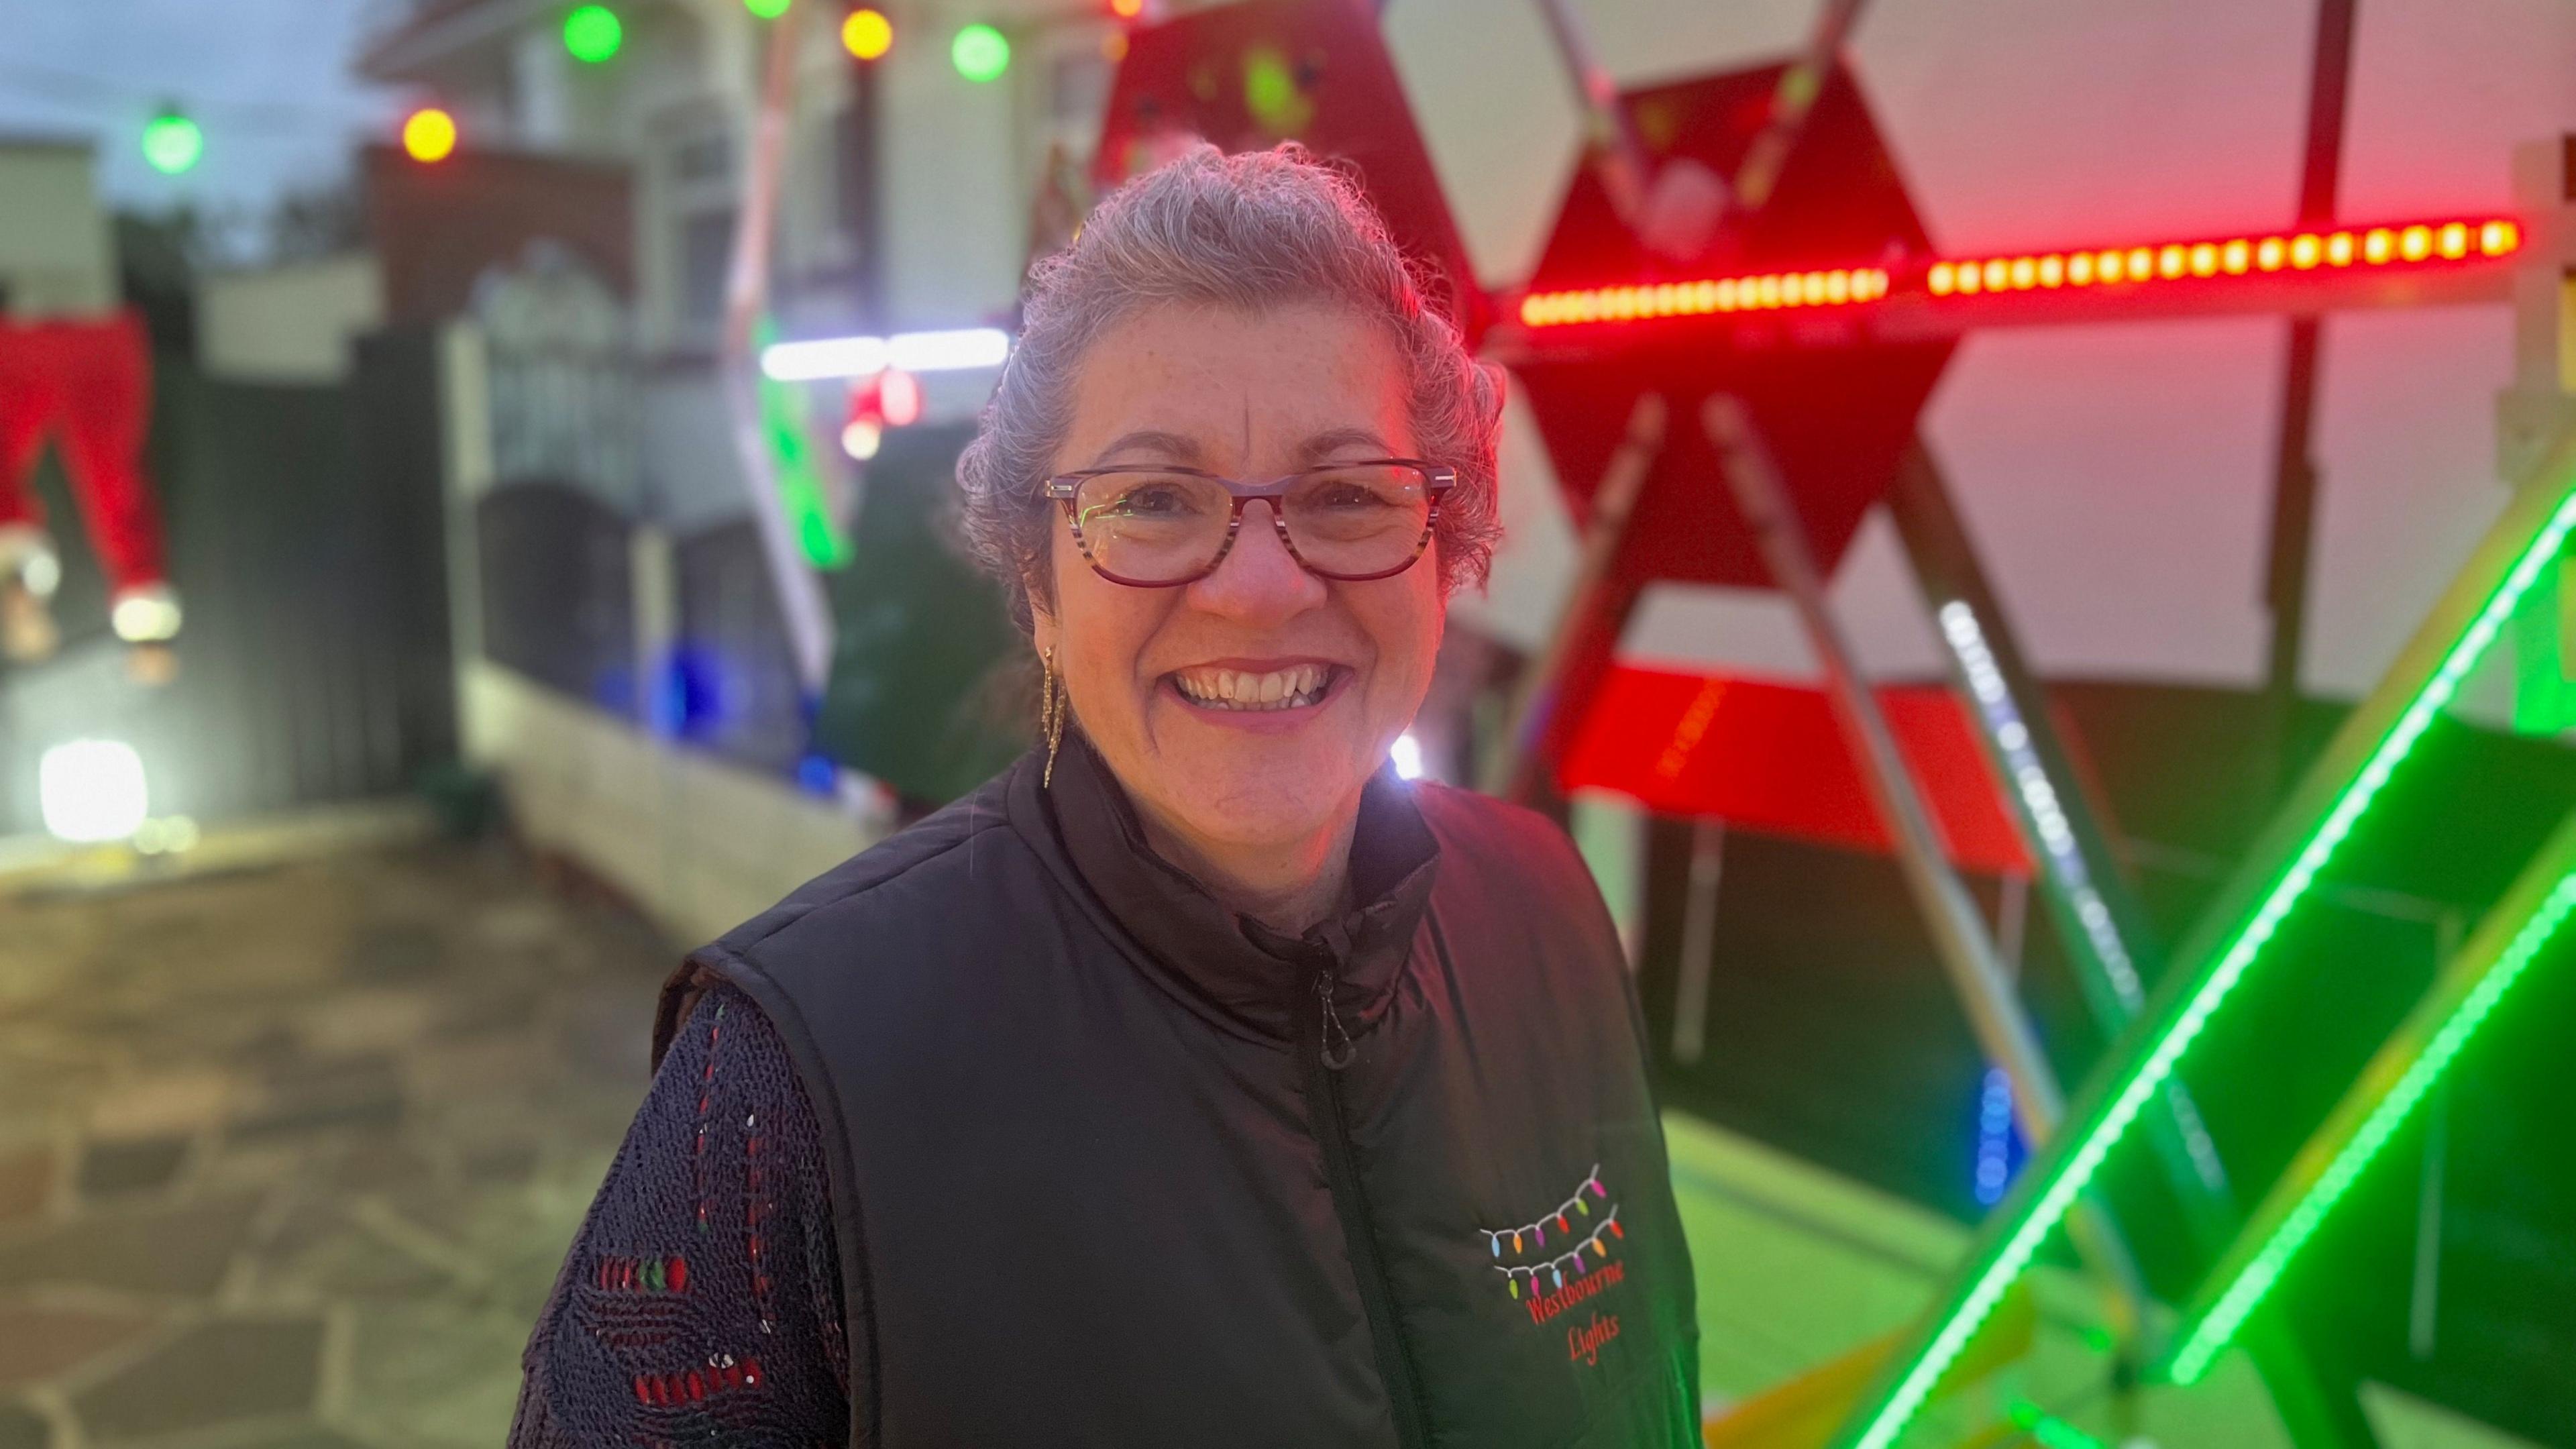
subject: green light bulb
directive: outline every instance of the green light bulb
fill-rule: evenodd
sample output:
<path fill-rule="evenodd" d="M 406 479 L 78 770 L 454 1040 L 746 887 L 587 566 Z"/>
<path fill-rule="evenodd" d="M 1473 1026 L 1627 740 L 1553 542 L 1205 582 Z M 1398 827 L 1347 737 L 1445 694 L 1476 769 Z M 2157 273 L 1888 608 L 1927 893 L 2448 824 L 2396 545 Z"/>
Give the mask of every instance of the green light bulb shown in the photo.
<path fill-rule="evenodd" d="M 563 37 L 567 49 L 574 58 L 585 63 L 600 64 L 612 59 L 622 48 L 623 38 L 622 22 L 614 11 L 602 4 L 584 4 L 571 11 L 564 22 Z"/>
<path fill-rule="evenodd" d="M 756 17 L 767 20 L 774 20 L 784 15 L 790 8 L 792 0 L 744 0 L 747 9 Z"/>
<path fill-rule="evenodd" d="M 157 116 L 145 127 L 142 137 L 142 151 L 148 163 L 161 174 L 176 176 L 192 170 L 202 159 L 205 147 L 203 134 L 196 122 L 172 110 Z"/>
<path fill-rule="evenodd" d="M 1007 71 L 1011 57 L 1010 44 L 1000 31 L 988 24 L 976 23 L 962 28 L 952 41 L 952 62 L 960 75 L 971 82 L 983 83 L 998 79 Z"/>

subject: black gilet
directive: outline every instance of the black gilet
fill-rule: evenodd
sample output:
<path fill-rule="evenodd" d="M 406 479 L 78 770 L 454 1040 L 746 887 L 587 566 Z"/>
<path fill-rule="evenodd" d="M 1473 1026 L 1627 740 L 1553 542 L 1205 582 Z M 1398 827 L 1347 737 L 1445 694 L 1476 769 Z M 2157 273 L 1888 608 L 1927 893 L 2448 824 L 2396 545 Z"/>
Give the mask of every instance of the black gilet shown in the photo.
<path fill-rule="evenodd" d="M 1534 814 L 1463 792 L 1380 777 L 1367 788 L 1352 853 L 1357 912 L 1292 940 L 1235 917 L 1147 848 L 1130 808 L 1092 751 L 1069 738 L 1051 789 L 1031 757 L 976 793 L 835 869 L 691 958 L 664 995 L 664 1036 L 710 977 L 733 983 L 760 1005 L 785 1041 L 822 1125 L 849 1341 L 853 1446 L 1507 1446 L 1662 1449 L 1699 1443 L 1694 1284 L 1643 1063 L 1642 1029 L 1610 919 L 1564 836 Z"/>

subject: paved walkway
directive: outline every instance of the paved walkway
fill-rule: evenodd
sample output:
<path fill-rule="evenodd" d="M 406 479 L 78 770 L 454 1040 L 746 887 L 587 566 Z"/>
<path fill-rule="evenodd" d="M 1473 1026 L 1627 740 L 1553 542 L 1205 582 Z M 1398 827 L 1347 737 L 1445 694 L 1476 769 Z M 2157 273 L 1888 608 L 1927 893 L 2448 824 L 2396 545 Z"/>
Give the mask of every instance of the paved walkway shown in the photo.
<path fill-rule="evenodd" d="M 542 889 L 524 861 L 503 851 L 423 846 L 114 891 L 0 901 L 0 1449 L 496 1446 L 506 1431 L 525 1334 L 644 1084 L 651 997 L 672 953 L 624 916 Z"/>

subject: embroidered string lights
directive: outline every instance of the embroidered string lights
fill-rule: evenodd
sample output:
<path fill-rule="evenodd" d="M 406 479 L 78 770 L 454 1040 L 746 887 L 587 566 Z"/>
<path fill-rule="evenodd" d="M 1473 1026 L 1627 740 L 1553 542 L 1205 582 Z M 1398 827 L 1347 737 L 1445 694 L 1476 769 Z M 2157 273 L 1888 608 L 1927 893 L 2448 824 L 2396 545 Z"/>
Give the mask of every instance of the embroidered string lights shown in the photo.
<path fill-rule="evenodd" d="M 1600 1235 L 1607 1231 L 1614 1239 L 1624 1239 L 1624 1231 L 1616 1225 L 1617 1205 L 1610 1204 L 1606 1218 L 1594 1224 L 1589 1199 L 1607 1202 L 1606 1190 L 1599 1178 L 1600 1166 L 1597 1162 L 1573 1192 L 1552 1211 L 1531 1222 L 1504 1229 L 1477 1229 L 1487 1237 L 1492 1256 L 1503 1258 L 1507 1239 L 1513 1254 L 1523 1253 L 1529 1245 L 1544 1249 L 1551 1223 L 1562 1240 L 1586 1226 L 1582 1246 L 1539 1264 L 1495 1268 L 1505 1274 L 1513 1297 L 1520 1297 L 1520 1276 L 1526 1274 L 1535 1286 L 1539 1272 L 1551 1272 L 1556 1288 L 1564 1285 L 1563 1265 L 1571 1261 L 1578 1275 L 1584 1271 L 1584 1255 L 1604 1256 Z"/>
<path fill-rule="evenodd" d="M 1613 1240 L 1624 1240 L 1624 1231 L 1617 1222 L 1618 1206 L 1612 1203 L 1603 1219 L 1584 1242 L 1575 1248 L 1547 1261 L 1531 1265 L 1500 1265 L 1493 1270 L 1505 1274 L 1510 1294 L 1516 1300 L 1521 1297 L 1520 1282 L 1524 1274 L 1530 1281 L 1533 1293 L 1537 1292 L 1540 1274 L 1548 1274 L 1550 1289 L 1562 1289 L 1566 1282 L 1565 1266 L 1570 1263 L 1577 1278 L 1587 1271 L 1587 1256 L 1596 1263 L 1607 1262 L 1608 1250 L 1603 1234 Z"/>
<path fill-rule="evenodd" d="M 1504 1240 L 1509 1238 L 1514 1254 L 1523 1251 L 1524 1236 L 1534 1236 L 1539 1246 L 1545 1246 L 1547 1226 L 1552 1221 L 1561 1232 L 1570 1231 L 1569 1212 L 1589 1216 L 1589 1208 L 1583 1199 L 1587 1192 L 1597 1199 L 1606 1199 L 1606 1192 L 1598 1179 L 1599 1166 L 1596 1162 L 1586 1178 L 1564 1202 L 1534 1222 L 1501 1230 L 1477 1229 L 1488 1237 L 1494 1257 L 1502 1257 Z"/>

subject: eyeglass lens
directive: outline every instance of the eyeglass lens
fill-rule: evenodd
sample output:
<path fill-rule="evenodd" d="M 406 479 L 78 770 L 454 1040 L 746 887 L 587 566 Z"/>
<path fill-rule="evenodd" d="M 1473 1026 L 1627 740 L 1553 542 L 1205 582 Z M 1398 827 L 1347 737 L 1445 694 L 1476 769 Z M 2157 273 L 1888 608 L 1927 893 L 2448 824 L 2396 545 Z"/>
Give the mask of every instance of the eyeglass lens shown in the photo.
<path fill-rule="evenodd" d="M 1234 496 L 1217 480 L 1166 471 L 1141 469 L 1097 474 L 1083 480 L 1075 496 L 1076 525 L 1093 564 L 1107 575 L 1143 583 L 1177 582 L 1204 573 L 1224 549 Z M 1293 551 L 1310 570 L 1328 575 L 1361 576 L 1392 571 L 1407 563 L 1422 545 L 1431 506 L 1430 482 L 1423 469 L 1406 465 L 1366 464 L 1313 471 L 1302 476 L 1277 504 Z"/>

